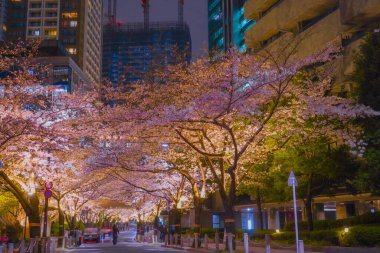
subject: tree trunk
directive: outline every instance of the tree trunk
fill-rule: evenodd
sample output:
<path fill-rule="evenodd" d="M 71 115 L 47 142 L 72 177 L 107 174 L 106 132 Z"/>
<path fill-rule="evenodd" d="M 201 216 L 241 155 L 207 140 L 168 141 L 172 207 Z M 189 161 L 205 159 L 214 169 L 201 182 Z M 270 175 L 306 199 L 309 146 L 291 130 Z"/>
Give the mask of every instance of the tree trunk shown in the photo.
<path fill-rule="evenodd" d="M 27 213 L 29 221 L 29 225 L 30 235 L 31 238 L 40 237 L 41 235 L 41 219 L 39 211 L 39 200 L 36 194 L 32 194 L 34 195 L 30 196 L 30 209 Z"/>
<path fill-rule="evenodd" d="M 202 210 L 201 199 L 198 197 L 194 197 L 194 207 L 195 217 L 194 232 L 200 234 L 201 216 L 201 208 Z"/>
<path fill-rule="evenodd" d="M 172 213 L 173 215 L 173 221 L 175 226 L 175 230 L 174 232 L 178 234 L 182 233 L 181 232 L 181 214 L 179 209 L 175 208 Z"/>
<path fill-rule="evenodd" d="M 262 200 L 259 188 L 256 193 L 256 200 L 258 211 L 258 227 L 259 225 L 258 229 L 261 230 L 263 229 L 263 219 L 262 204 Z"/>
<path fill-rule="evenodd" d="M 59 230 L 59 237 L 63 237 L 64 235 L 64 214 L 60 206 L 60 200 L 57 200 L 58 208 L 58 214 Z M 58 242 L 58 247 L 62 247 L 63 245 L 63 239 L 59 239 Z"/>
<path fill-rule="evenodd" d="M 199 248 L 201 245 L 201 241 L 200 237 L 201 229 L 201 218 L 202 202 L 200 197 L 198 196 L 194 196 L 194 216 L 195 221 L 194 228 L 194 233 L 196 233 L 199 235 L 198 246 Z M 195 241 L 194 239 L 192 246 L 193 247 L 195 247 Z"/>
<path fill-rule="evenodd" d="M 308 183 L 307 194 L 305 204 L 307 219 L 308 226 L 308 230 L 311 231 L 313 230 L 313 225 L 312 208 L 312 177 L 313 177 L 312 173 L 309 174 Z"/>

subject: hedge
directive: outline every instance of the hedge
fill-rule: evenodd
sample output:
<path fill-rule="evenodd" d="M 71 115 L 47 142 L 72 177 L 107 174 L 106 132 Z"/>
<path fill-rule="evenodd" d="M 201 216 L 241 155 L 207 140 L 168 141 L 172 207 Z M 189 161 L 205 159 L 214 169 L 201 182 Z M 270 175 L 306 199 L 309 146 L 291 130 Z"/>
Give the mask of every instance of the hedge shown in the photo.
<path fill-rule="evenodd" d="M 255 230 L 252 237 L 254 239 L 265 239 L 265 235 L 267 234 L 271 235 L 277 232 L 274 230 Z"/>
<path fill-rule="evenodd" d="M 314 221 L 314 230 L 326 230 L 344 227 L 345 226 L 352 226 L 366 224 L 371 224 L 380 223 L 380 215 L 379 211 L 374 213 L 366 213 L 362 215 L 344 219 L 334 220 L 322 220 Z M 284 227 L 285 232 L 286 231 L 294 231 L 294 222 L 288 222 Z M 307 221 L 301 221 L 297 224 L 299 224 L 299 229 L 302 230 L 307 230 L 308 228 Z"/>
<path fill-rule="evenodd" d="M 355 226 L 348 229 L 350 230 L 346 233 L 340 231 L 339 236 L 340 246 L 353 247 L 357 247 L 361 246 L 370 247 L 380 246 L 380 226 Z"/>
<path fill-rule="evenodd" d="M 305 241 L 306 245 L 313 242 L 318 242 L 318 244 L 334 246 L 355 247 L 371 247 L 380 246 L 380 224 L 375 225 L 361 225 L 350 227 L 348 232 L 345 232 L 343 228 L 329 230 L 305 231 L 300 231 L 300 239 Z M 259 230 L 255 232 L 253 237 L 263 239 L 265 236 L 265 234 L 270 234 L 272 239 L 276 241 L 284 241 L 290 244 L 295 244 L 295 231 L 288 231 L 276 233 L 272 230 Z"/>

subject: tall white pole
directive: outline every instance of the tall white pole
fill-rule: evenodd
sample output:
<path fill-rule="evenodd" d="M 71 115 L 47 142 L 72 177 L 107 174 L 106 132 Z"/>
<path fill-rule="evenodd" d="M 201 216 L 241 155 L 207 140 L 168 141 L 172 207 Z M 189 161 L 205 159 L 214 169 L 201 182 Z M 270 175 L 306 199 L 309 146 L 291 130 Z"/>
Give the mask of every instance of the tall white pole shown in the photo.
<path fill-rule="evenodd" d="M 296 245 L 297 253 L 299 253 L 299 243 L 298 226 L 298 217 L 297 213 L 296 196 L 296 186 L 294 183 L 292 187 L 293 189 L 293 193 L 294 215 L 295 226 L 296 238 Z"/>

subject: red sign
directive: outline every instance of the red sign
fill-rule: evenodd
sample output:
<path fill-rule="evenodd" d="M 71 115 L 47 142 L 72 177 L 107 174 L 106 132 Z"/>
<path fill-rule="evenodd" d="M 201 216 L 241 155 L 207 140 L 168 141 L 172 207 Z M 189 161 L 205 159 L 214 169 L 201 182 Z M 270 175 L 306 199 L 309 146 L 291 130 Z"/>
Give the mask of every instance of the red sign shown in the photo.
<path fill-rule="evenodd" d="M 45 187 L 48 191 L 49 190 L 53 188 L 53 182 L 45 182 Z"/>
<path fill-rule="evenodd" d="M 44 194 L 45 198 L 49 198 L 52 197 L 52 193 L 53 194 L 51 190 L 50 189 L 46 189 L 44 192 Z"/>

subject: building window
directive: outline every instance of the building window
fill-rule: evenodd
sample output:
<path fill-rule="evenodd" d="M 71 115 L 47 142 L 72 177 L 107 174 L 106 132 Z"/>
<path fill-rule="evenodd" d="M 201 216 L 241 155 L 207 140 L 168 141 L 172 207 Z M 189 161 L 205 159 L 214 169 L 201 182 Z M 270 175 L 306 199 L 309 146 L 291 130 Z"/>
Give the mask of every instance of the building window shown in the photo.
<path fill-rule="evenodd" d="M 248 210 L 247 211 L 243 211 L 241 214 L 242 228 L 244 230 L 253 230 L 254 228 L 254 221 L 253 212 Z"/>
<path fill-rule="evenodd" d="M 62 17 L 65 18 L 71 18 L 69 19 L 73 18 L 77 18 L 78 17 L 78 13 L 76 12 L 64 12 L 63 14 L 62 12 Z"/>
<path fill-rule="evenodd" d="M 220 215 L 212 215 L 213 225 L 213 227 L 214 229 L 221 228 L 220 223 Z"/>
<path fill-rule="evenodd" d="M 45 32 L 45 36 L 56 36 L 57 35 L 57 31 L 55 30 L 46 30 Z"/>
<path fill-rule="evenodd" d="M 76 48 L 67 48 L 68 53 L 74 55 L 76 55 L 77 51 Z"/>
<path fill-rule="evenodd" d="M 77 27 L 77 21 L 70 21 L 69 26 L 72 27 Z"/>
<path fill-rule="evenodd" d="M 29 36 L 40 36 L 40 30 L 30 30 L 28 33 Z"/>

